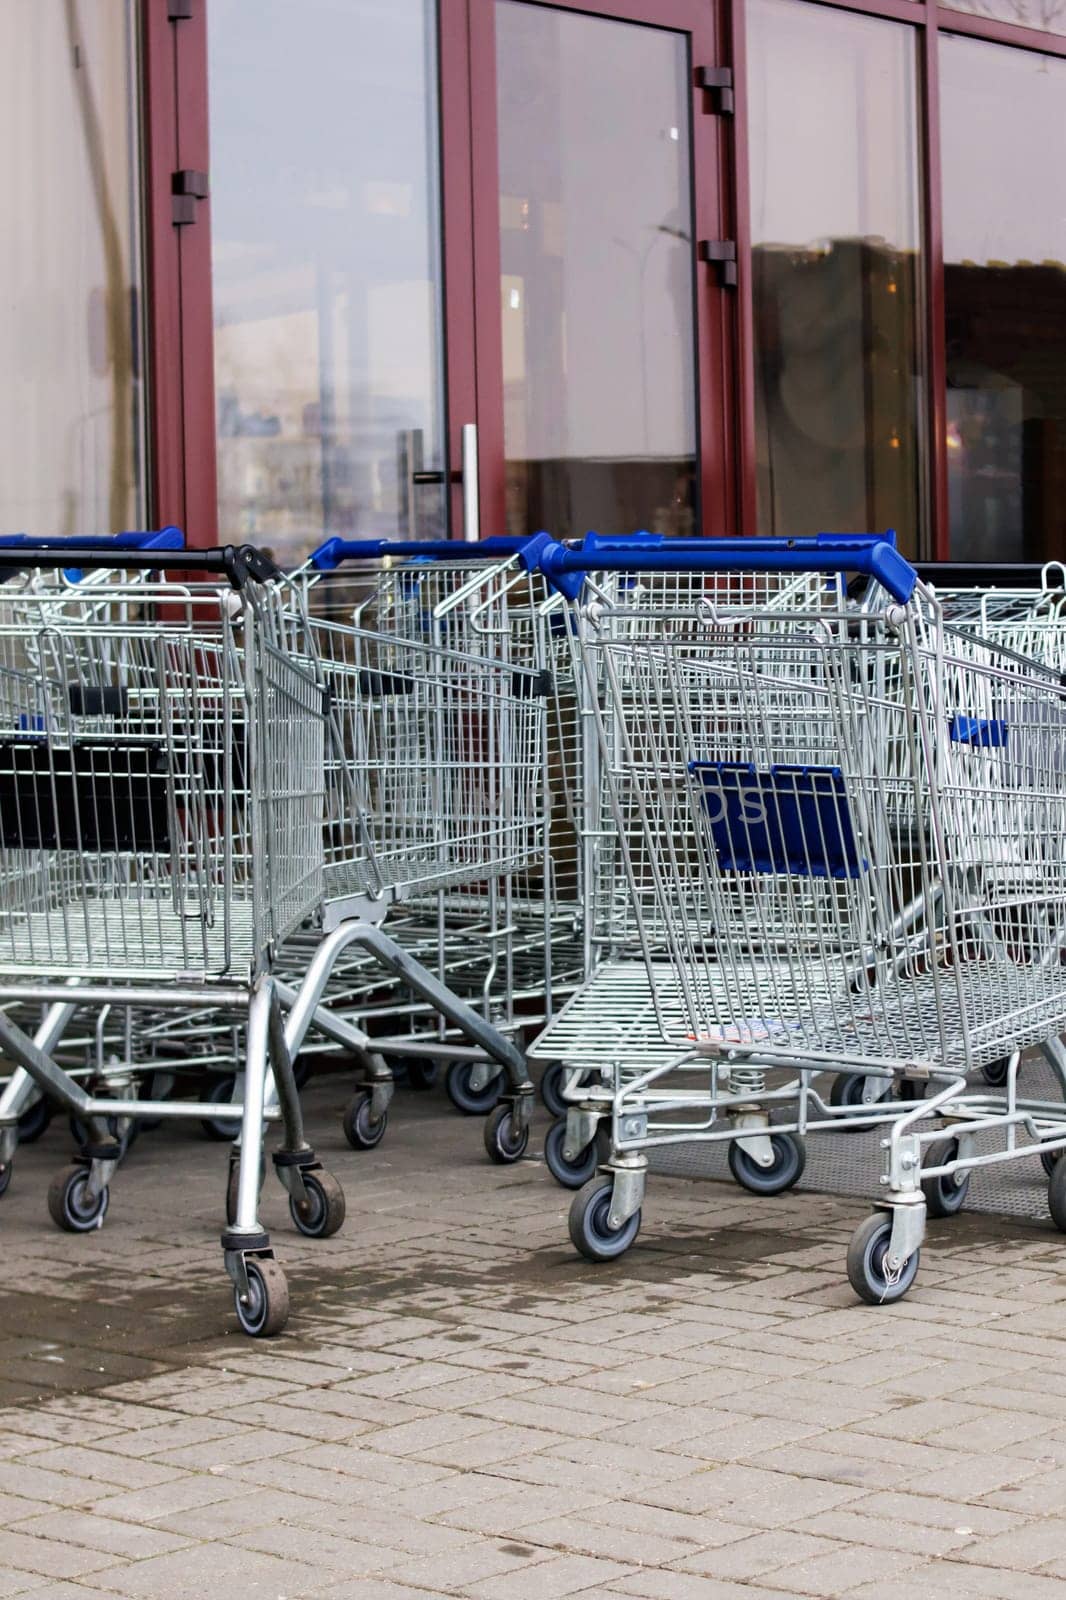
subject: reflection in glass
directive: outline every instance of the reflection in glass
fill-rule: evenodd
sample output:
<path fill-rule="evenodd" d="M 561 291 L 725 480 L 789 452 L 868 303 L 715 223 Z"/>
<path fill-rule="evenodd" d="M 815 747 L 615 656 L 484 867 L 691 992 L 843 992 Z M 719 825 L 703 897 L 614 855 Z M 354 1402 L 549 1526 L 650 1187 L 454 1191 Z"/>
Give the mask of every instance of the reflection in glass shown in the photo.
<path fill-rule="evenodd" d="M 1066 35 L 1066 0 L 943 0 L 951 9 L 1059 35 Z"/>
<path fill-rule="evenodd" d="M 696 500 L 693 300 L 690 186 L 689 67 L 686 39 L 673 33 L 504 0 L 496 8 L 504 406 L 508 532 L 521 534 L 544 526 L 558 536 L 646 527 L 669 533 L 693 532 Z"/>
<path fill-rule="evenodd" d="M 258 539 L 285 562 L 294 561 L 328 533 L 353 532 L 375 536 L 442 537 L 445 532 L 445 494 L 440 484 L 413 485 L 412 472 L 442 470 L 443 425 L 434 0 L 211 0 L 208 11 L 215 351 L 220 537 Z"/>
<path fill-rule="evenodd" d="M 1062 558 L 1066 545 L 1066 60 L 955 36 L 941 36 L 940 51 L 950 532 L 952 556 L 971 559 Z M 1009 114 L 989 116 L 990 106 L 1009 108 Z"/>
<path fill-rule="evenodd" d="M 0 533 L 24 531 L 40 535 L 111 532 L 146 525 L 145 488 L 141 238 L 140 234 L 136 46 L 133 0 L 5 0 L 0 9 L 0 138 L 4 151 L 4 247 L 0 270 Z"/>
<path fill-rule="evenodd" d="M 751 0 L 749 11 L 751 177 L 759 531 L 768 534 L 897 529 L 902 549 L 916 551 L 925 517 L 921 447 L 921 375 L 919 296 L 920 209 L 914 31 L 898 24 L 792 0 Z"/>

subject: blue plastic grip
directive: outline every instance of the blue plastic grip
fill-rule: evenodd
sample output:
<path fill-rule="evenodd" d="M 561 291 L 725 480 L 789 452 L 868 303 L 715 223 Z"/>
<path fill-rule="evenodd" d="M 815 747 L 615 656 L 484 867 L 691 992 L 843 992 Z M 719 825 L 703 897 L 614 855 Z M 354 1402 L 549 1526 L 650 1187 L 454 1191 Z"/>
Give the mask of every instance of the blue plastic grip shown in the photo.
<path fill-rule="evenodd" d="M 515 555 L 526 541 L 518 537 L 494 536 L 478 542 L 456 541 L 404 541 L 380 539 L 364 539 L 346 540 L 335 536 L 312 551 L 309 561 L 319 571 L 334 571 L 343 561 L 353 559 L 381 559 L 385 557 L 425 557 L 442 560 L 490 559 Z"/>
<path fill-rule="evenodd" d="M 160 530 L 146 531 L 130 531 L 109 535 L 32 536 L 24 533 L 0 536 L 0 547 L 7 548 L 89 550 L 172 550 L 185 548 L 185 536 L 181 529 L 169 524 Z"/>
<path fill-rule="evenodd" d="M 914 591 L 918 575 L 889 539 L 876 535 L 822 535 L 793 539 L 754 538 L 684 541 L 684 549 L 666 539 L 661 545 L 593 551 L 570 550 L 541 533 L 526 542 L 519 553 L 524 567 L 541 571 L 559 592 L 573 599 L 580 593 L 586 573 L 597 571 L 636 572 L 855 572 L 875 578 L 897 602 L 907 603 Z"/>

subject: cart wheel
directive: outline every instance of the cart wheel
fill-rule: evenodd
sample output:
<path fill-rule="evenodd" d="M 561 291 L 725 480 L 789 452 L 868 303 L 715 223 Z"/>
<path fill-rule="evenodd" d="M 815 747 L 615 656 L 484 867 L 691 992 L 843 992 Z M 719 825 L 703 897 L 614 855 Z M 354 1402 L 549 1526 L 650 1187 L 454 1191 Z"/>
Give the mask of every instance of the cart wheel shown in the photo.
<path fill-rule="evenodd" d="M 1050 1178 L 1054 1172 L 1063 1153 L 1062 1147 L 1052 1150 L 1040 1150 L 1040 1160 L 1045 1174 Z"/>
<path fill-rule="evenodd" d="M 370 1150 L 380 1144 L 386 1131 L 388 1119 L 387 1110 L 376 1119 L 371 1116 L 371 1091 L 362 1091 L 355 1096 L 347 1107 L 342 1122 L 343 1133 L 350 1147 L 357 1150 Z"/>
<path fill-rule="evenodd" d="M 916 1250 L 905 1262 L 899 1278 L 889 1284 L 884 1264 L 891 1237 L 892 1216 L 878 1212 L 863 1220 L 853 1235 L 847 1251 L 847 1274 L 852 1287 L 861 1300 L 872 1305 L 890 1304 L 903 1298 L 914 1282 L 920 1261 L 920 1250 Z"/>
<path fill-rule="evenodd" d="M 50 1216 L 58 1227 L 67 1232 L 82 1233 L 92 1231 L 102 1225 L 109 1203 L 109 1187 L 105 1185 L 94 1198 L 86 1193 L 90 1170 L 82 1164 L 66 1168 L 58 1173 L 49 1186 L 47 1200 Z"/>
<path fill-rule="evenodd" d="M 596 1175 L 599 1159 L 599 1153 L 596 1140 L 592 1140 L 573 1162 L 567 1160 L 563 1153 L 566 1131 L 566 1116 L 552 1123 L 545 1138 L 543 1150 L 545 1163 L 551 1175 L 562 1187 L 574 1190 L 580 1189 Z"/>
<path fill-rule="evenodd" d="M 0 1168 L 0 1197 L 2 1197 L 10 1186 L 13 1175 L 13 1162 L 8 1162 L 4 1167 Z"/>
<path fill-rule="evenodd" d="M 303 1178 L 307 1199 L 301 1203 L 290 1197 L 289 1206 L 293 1221 L 300 1232 L 308 1237 L 327 1238 L 336 1233 L 344 1223 L 346 1208 L 344 1193 L 337 1179 L 325 1170 L 314 1172 L 304 1172 Z"/>
<path fill-rule="evenodd" d="M 286 1279 L 278 1263 L 270 1258 L 250 1259 L 246 1263 L 249 1292 L 247 1302 L 242 1302 L 238 1290 L 234 1289 L 235 1310 L 242 1331 L 252 1337 L 273 1337 L 282 1331 L 288 1319 L 289 1311 L 289 1297 Z"/>
<path fill-rule="evenodd" d="M 837 1107 L 844 1107 L 857 1110 L 863 1107 L 863 1092 L 867 1076 L 860 1073 L 837 1074 L 833 1081 L 830 1092 L 830 1105 Z M 886 1079 L 883 1093 L 879 1094 L 875 1102 L 869 1102 L 869 1110 L 873 1110 L 887 1099 L 891 1090 L 891 1083 Z M 841 1131 L 855 1132 L 860 1131 L 841 1122 Z"/>
<path fill-rule="evenodd" d="M 35 1142 L 44 1134 L 51 1122 L 55 1108 L 47 1098 L 41 1097 L 18 1118 L 18 1135 L 20 1143 L 26 1144 Z"/>
<path fill-rule="evenodd" d="M 200 1125 L 206 1137 L 217 1142 L 231 1142 L 240 1136 L 241 1130 L 241 1122 L 240 1118 L 201 1118 Z M 213 1104 L 224 1104 L 232 1101 L 234 1082 L 233 1078 L 223 1078 L 216 1080 L 208 1089 L 204 1099 Z"/>
<path fill-rule="evenodd" d="M 575 1195 L 570 1208 L 568 1223 L 571 1240 L 578 1252 L 591 1261 L 602 1262 L 616 1259 L 625 1253 L 637 1236 L 641 1223 L 641 1210 L 634 1213 L 617 1229 L 610 1228 L 609 1217 L 614 1181 L 610 1175 L 602 1175 L 591 1180 Z"/>
<path fill-rule="evenodd" d="M 955 1175 L 945 1175 L 921 1180 L 921 1186 L 926 1202 L 927 1214 L 935 1219 L 956 1215 L 964 1206 L 970 1182 L 970 1172 L 966 1171 Z M 929 1146 L 925 1163 L 930 1167 L 944 1165 L 955 1159 L 958 1154 L 958 1140 L 948 1138 L 934 1142 Z"/>
<path fill-rule="evenodd" d="M 455 1061 L 449 1066 L 446 1077 L 446 1089 L 449 1097 L 458 1110 L 465 1115 L 476 1116 L 486 1116 L 497 1106 L 502 1090 L 503 1075 L 501 1070 L 481 1089 L 475 1091 L 469 1086 L 474 1064 L 466 1061 Z"/>
<path fill-rule="evenodd" d="M 999 1088 L 1006 1085 L 1009 1071 L 1010 1057 L 1004 1057 L 993 1062 L 985 1064 L 980 1070 L 984 1080 L 988 1085 Z"/>
<path fill-rule="evenodd" d="M 1060 1160 L 1055 1162 L 1050 1176 L 1048 1188 L 1048 1205 L 1052 1220 L 1060 1231 L 1066 1232 L 1066 1161 Z"/>
<path fill-rule="evenodd" d="M 409 1058 L 403 1063 L 408 1085 L 412 1090 L 421 1092 L 430 1090 L 436 1086 L 439 1080 L 441 1068 L 439 1062 L 415 1058 Z"/>
<path fill-rule="evenodd" d="M 793 1187 L 804 1171 L 806 1158 L 805 1143 L 799 1135 L 772 1133 L 770 1139 L 773 1156 L 773 1166 L 763 1167 L 735 1140 L 730 1143 L 728 1157 L 730 1169 L 736 1182 L 751 1193 L 774 1196 Z"/>
<path fill-rule="evenodd" d="M 497 1164 L 511 1164 L 518 1161 L 525 1153 L 528 1146 L 530 1130 L 528 1122 L 521 1126 L 516 1123 L 513 1106 L 507 1102 L 498 1105 L 485 1122 L 483 1135 L 485 1148 L 491 1160 Z"/>
<path fill-rule="evenodd" d="M 562 1062 L 553 1062 L 546 1067 L 540 1080 L 539 1091 L 542 1102 L 553 1118 L 566 1117 L 567 1103 L 562 1094 L 562 1087 L 567 1069 Z"/>

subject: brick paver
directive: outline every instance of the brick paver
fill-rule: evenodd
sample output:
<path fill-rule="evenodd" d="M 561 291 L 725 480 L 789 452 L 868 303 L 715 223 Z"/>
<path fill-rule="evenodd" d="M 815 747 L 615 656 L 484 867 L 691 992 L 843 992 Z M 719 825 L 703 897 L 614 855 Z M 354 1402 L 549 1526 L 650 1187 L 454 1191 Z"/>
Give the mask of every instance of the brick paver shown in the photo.
<path fill-rule="evenodd" d="M 383 1147 L 357 1157 L 339 1135 L 345 1080 L 326 1077 L 308 1092 L 310 1122 L 321 1153 L 346 1185 L 349 1221 L 333 1241 L 312 1242 L 294 1235 L 280 1190 L 268 1180 L 264 1211 L 289 1278 L 294 1312 L 285 1337 L 264 1346 L 236 1334 L 216 1241 L 227 1151 L 179 1128 L 142 1137 L 116 1179 L 105 1229 L 77 1239 L 57 1233 L 45 1217 L 44 1187 L 68 1148 L 60 1125 L 18 1157 L 14 1186 L 2 1202 L 4 1363 L 0 1371 L 0 1599 L 91 1600 L 96 1596 L 173 1600 L 217 1594 L 312 1600 L 551 1600 L 576 1595 L 653 1600 L 940 1600 L 1051 1600 L 1066 1593 L 1066 1379 L 1061 1346 L 1066 1250 L 1050 1226 L 981 1216 L 932 1226 L 918 1286 L 903 1304 L 880 1311 L 857 1306 L 842 1275 L 845 1244 L 865 1204 L 812 1193 L 759 1201 L 727 1185 L 652 1176 L 643 1235 L 626 1259 L 605 1269 L 582 1264 L 565 1241 L 567 1199 L 536 1160 L 494 1170 L 481 1154 L 479 1128 L 433 1097 L 399 1096 Z"/>

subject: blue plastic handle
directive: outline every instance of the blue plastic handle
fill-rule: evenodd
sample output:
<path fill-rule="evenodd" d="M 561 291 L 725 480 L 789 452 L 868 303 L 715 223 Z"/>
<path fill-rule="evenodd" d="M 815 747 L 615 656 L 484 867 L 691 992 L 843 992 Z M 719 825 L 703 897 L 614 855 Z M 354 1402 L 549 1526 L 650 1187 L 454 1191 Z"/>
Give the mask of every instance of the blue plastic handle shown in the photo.
<path fill-rule="evenodd" d="M 541 571 L 559 592 L 573 599 L 580 593 L 586 574 L 593 571 L 642 572 L 855 572 L 875 578 L 895 599 L 905 604 L 912 596 L 917 580 L 916 572 L 888 539 L 875 535 L 822 535 L 793 539 L 707 539 L 699 543 L 686 541 L 683 550 L 664 540 L 661 545 L 596 551 L 570 550 L 541 533 L 525 543 L 520 553 L 524 567 Z"/>
<path fill-rule="evenodd" d="M 363 539 L 347 540 L 334 536 L 314 550 L 309 558 L 311 564 L 319 571 L 334 571 L 343 561 L 354 559 L 381 559 L 385 557 L 425 557 L 434 559 L 461 561 L 470 559 L 507 557 L 518 553 L 526 541 L 519 537 L 496 536 L 477 542 L 453 541 L 404 541 L 381 539 Z"/>
<path fill-rule="evenodd" d="M 51 550 L 57 549 L 86 550 L 172 550 L 185 548 L 185 536 L 181 529 L 169 524 L 160 530 L 122 532 L 112 535 L 35 536 L 24 533 L 0 536 L 0 547 Z"/>
<path fill-rule="evenodd" d="M 630 534 L 602 535 L 592 530 L 586 534 L 580 546 L 582 552 L 640 549 L 666 549 L 670 551 L 702 552 L 707 548 L 708 539 L 704 537 L 686 537 L 657 534 L 641 530 Z M 895 546 L 897 537 L 895 529 L 888 529 L 882 534 L 836 534 L 820 533 L 809 537 L 824 541 L 847 539 L 871 545 L 884 541 Z M 736 544 L 741 549 L 778 549 L 783 541 L 779 538 L 758 536 L 749 538 L 715 538 L 714 543 L 719 546 Z"/>

